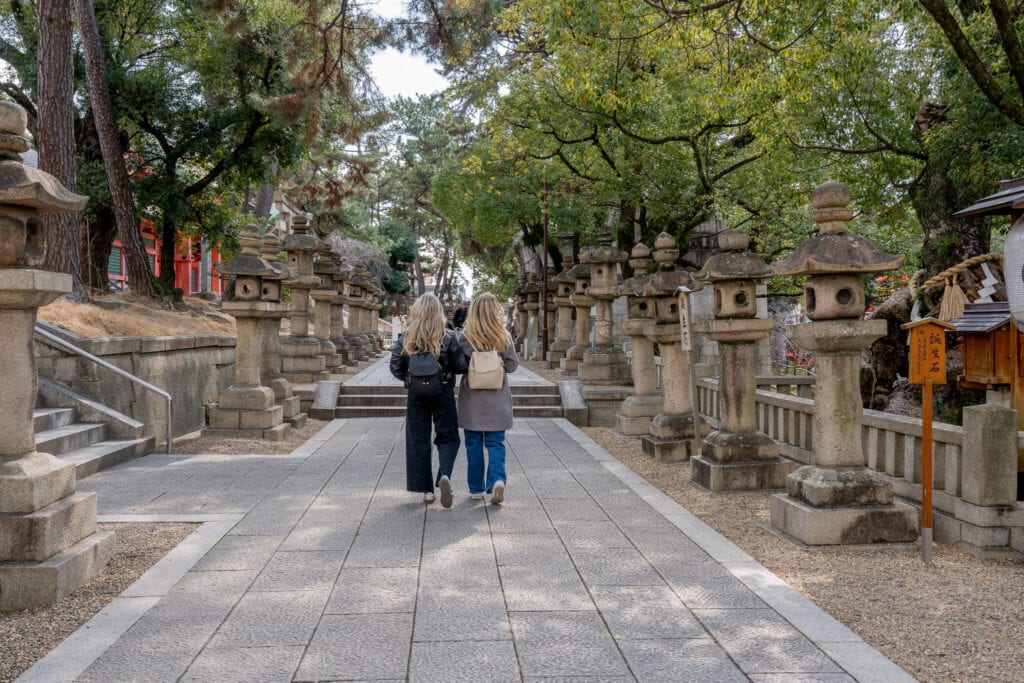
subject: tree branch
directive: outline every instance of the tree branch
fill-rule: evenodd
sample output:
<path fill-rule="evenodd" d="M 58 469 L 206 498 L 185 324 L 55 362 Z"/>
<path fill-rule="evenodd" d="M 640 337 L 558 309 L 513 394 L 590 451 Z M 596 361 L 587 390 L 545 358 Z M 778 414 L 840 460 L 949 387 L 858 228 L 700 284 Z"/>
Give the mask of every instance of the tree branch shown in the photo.
<path fill-rule="evenodd" d="M 982 93 L 1000 112 L 1017 125 L 1024 126 L 1024 106 L 1010 98 L 987 69 L 955 18 L 946 6 L 944 0 L 918 0 L 922 7 L 931 15 L 945 35 L 949 43 Z"/>

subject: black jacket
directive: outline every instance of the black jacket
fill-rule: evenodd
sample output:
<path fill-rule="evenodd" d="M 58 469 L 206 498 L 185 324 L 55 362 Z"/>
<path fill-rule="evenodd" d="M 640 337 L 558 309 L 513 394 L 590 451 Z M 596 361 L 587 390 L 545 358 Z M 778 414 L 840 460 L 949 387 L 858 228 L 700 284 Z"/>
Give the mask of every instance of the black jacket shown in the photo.
<path fill-rule="evenodd" d="M 465 374 L 468 370 L 468 360 L 457 341 L 454 334 L 446 331 L 441 344 L 441 352 L 438 359 L 442 370 L 442 381 L 447 385 L 455 386 L 455 374 Z M 389 368 L 392 376 L 406 384 L 409 356 L 403 352 L 404 332 L 398 338 L 393 346 Z"/>

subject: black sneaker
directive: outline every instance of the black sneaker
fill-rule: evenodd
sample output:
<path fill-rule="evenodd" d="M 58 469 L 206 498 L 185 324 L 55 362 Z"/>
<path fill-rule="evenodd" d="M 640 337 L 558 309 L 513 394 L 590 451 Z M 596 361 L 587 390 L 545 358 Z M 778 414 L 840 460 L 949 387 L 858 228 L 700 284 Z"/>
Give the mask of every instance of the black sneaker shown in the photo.
<path fill-rule="evenodd" d="M 450 480 L 448 476 L 442 476 L 439 481 L 440 495 L 440 501 L 443 508 L 450 508 L 453 502 L 451 484 Z"/>

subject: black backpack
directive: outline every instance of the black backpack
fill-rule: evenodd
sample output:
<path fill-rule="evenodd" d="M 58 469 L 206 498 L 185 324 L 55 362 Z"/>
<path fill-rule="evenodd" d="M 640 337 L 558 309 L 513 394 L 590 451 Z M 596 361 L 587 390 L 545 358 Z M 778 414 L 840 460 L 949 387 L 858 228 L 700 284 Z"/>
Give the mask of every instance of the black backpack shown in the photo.
<path fill-rule="evenodd" d="M 412 354 L 409 358 L 406 380 L 406 386 L 410 394 L 418 396 L 431 396 L 440 393 L 444 387 L 441 366 L 437 355 L 428 351 Z"/>

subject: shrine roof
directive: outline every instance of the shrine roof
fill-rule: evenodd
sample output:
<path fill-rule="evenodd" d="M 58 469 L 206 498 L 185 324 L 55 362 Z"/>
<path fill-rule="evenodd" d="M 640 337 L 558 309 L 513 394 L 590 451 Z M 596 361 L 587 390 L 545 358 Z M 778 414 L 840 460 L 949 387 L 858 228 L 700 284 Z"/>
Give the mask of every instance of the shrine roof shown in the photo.
<path fill-rule="evenodd" d="M 963 315 L 949 322 L 955 326 L 958 333 L 989 333 L 1006 324 L 1010 319 L 1009 302 L 988 302 L 986 303 L 976 303 L 968 304 Z"/>

